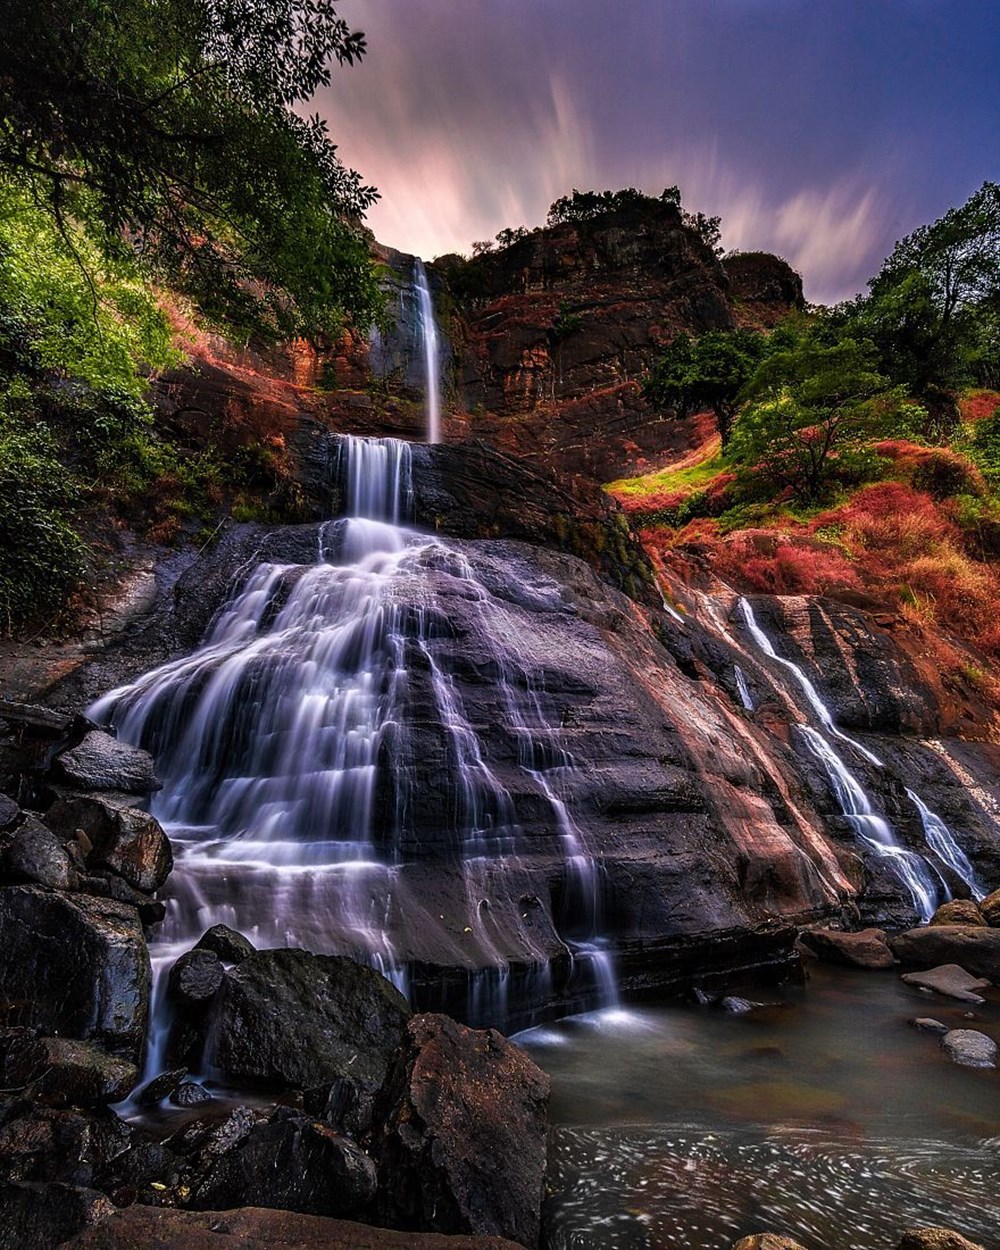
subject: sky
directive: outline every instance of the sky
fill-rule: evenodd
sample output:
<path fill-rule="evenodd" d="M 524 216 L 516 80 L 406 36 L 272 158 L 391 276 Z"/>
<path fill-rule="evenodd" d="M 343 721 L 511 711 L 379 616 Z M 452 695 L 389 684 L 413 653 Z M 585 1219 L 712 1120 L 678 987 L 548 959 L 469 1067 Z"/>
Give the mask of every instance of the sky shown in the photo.
<path fill-rule="evenodd" d="M 984 180 L 1000 178 L 1000 0 L 339 0 L 338 13 L 368 36 L 369 53 L 359 66 L 339 68 L 313 105 L 328 121 L 342 159 L 382 193 L 367 221 L 381 242 L 425 257 L 463 251 L 507 226 L 542 225 L 550 202 L 570 191 L 636 187 L 652 195 L 678 183 L 686 209 L 721 215 L 725 247 L 778 252 L 803 274 L 807 299 L 830 303 L 860 291 L 899 237 L 965 200 Z"/>

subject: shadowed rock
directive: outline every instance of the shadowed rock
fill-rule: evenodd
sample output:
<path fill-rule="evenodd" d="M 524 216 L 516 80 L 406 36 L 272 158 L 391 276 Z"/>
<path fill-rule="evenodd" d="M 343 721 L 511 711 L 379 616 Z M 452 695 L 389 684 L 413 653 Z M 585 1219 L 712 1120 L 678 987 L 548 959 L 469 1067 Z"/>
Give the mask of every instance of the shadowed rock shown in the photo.
<path fill-rule="evenodd" d="M 137 890 L 152 894 L 164 883 L 173 865 L 170 842 L 157 820 L 147 812 L 131 806 L 127 800 L 106 794 L 81 795 L 65 794 L 46 812 L 46 820 L 54 829 L 70 837 L 83 830 L 91 847 L 86 856 L 88 865 L 112 870 Z"/>
<path fill-rule="evenodd" d="M 218 924 L 208 929 L 196 943 L 194 950 L 209 950 L 225 963 L 238 964 L 256 951 L 252 942 L 240 933 L 223 924 Z"/>
<path fill-rule="evenodd" d="M 884 931 L 872 928 L 856 932 L 845 932 L 815 929 L 804 930 L 800 936 L 802 943 L 822 960 L 868 969 L 883 969 L 895 967 L 895 960 L 886 940 Z"/>
<path fill-rule="evenodd" d="M 8 1183 L 0 1183 L 0 1250 L 43 1250 L 63 1244 L 67 1239 L 113 1214 L 116 1208 L 107 1196 L 93 1189 L 80 1188 L 64 1184 Z"/>
<path fill-rule="evenodd" d="M 1000 982 L 1000 931 L 990 928 L 939 925 L 932 927 L 913 929 L 896 936 L 890 943 L 893 952 L 902 963 L 930 969 L 943 964 L 956 964 L 974 975 L 985 978 L 994 983 Z"/>

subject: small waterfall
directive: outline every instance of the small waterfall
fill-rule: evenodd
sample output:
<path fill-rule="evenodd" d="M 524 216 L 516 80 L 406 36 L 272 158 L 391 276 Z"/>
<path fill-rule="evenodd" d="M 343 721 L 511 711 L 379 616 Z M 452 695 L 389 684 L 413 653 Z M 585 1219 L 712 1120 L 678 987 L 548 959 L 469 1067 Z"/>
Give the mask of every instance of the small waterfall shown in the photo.
<path fill-rule="evenodd" d="M 817 731 L 807 726 L 798 726 L 811 752 L 823 765 L 843 814 L 862 841 L 891 865 L 911 896 L 915 908 L 924 922 L 930 919 L 939 903 L 952 896 L 924 857 L 905 848 L 887 822 L 875 814 L 870 800 L 857 779 L 831 744 Z M 739 606 L 750 633 L 762 652 L 792 674 L 803 691 L 810 706 L 826 730 L 836 738 L 849 744 L 873 765 L 883 768 L 882 761 L 860 743 L 840 730 L 812 683 L 798 665 L 777 654 L 770 640 L 756 621 L 751 604 L 740 597 Z M 920 811 L 929 846 L 947 863 L 952 863 L 938 848 L 950 842 L 961 858 L 965 859 L 943 822 L 927 809 L 912 792 L 908 792 Z M 943 840 L 936 826 L 931 838 L 925 811 L 948 836 Z"/>
<path fill-rule="evenodd" d="M 919 812 L 923 828 L 928 844 L 945 864 L 967 885 L 973 898 L 978 901 L 986 897 L 987 891 L 981 884 L 970 861 L 941 817 L 929 809 L 916 793 L 907 788 L 906 793 Z"/>
<path fill-rule="evenodd" d="M 552 963 L 560 949 L 569 981 L 555 988 L 571 1001 L 606 1007 L 615 1001 L 613 967 L 602 936 L 601 875 L 568 808 L 574 762 L 559 743 L 558 713 L 532 681 L 510 605 L 488 589 L 462 550 L 404 526 L 412 505 L 410 447 L 399 440 L 343 439 L 339 467 L 349 517 L 320 526 L 315 565 L 261 563 L 220 610 L 198 649 L 101 698 L 89 714 L 114 725 L 121 739 L 153 751 L 163 784 L 152 805 L 175 847 L 175 868 L 162 895 L 168 910 L 150 952 L 159 973 L 146 1076 L 164 1068 L 169 1022 L 162 974 L 211 924 L 228 923 L 262 947 L 299 946 L 318 952 L 346 954 L 376 967 L 408 993 L 410 965 L 468 968 L 468 1001 L 451 1009 L 477 1023 L 505 1026 L 516 961 L 522 990 L 528 978 L 541 1000 L 552 997 Z M 564 915 L 543 933 L 518 902 L 536 889 L 509 784 L 495 772 L 484 744 L 495 728 L 474 723 L 465 707 L 448 646 L 451 603 L 462 603 L 496 688 L 496 728 L 517 744 L 516 778 L 550 814 L 551 844 L 562 857 Z M 441 815 L 430 815 L 405 761 L 417 760 L 429 726 L 440 743 Z M 419 843 L 429 820 L 435 849 L 428 859 Z M 417 686 L 426 693 L 415 725 L 410 711 Z"/>
<path fill-rule="evenodd" d="M 751 712 L 755 710 L 755 705 L 748 686 L 745 675 L 740 665 L 736 664 L 734 667 L 734 675 L 739 695 L 744 709 Z"/>
<path fill-rule="evenodd" d="M 903 847 L 888 823 L 874 813 L 870 800 L 858 781 L 824 737 L 809 726 L 797 726 L 811 752 L 823 765 L 842 811 L 860 840 L 889 862 L 910 893 L 914 906 L 922 921 L 929 921 L 942 899 L 942 891 L 927 862 L 922 856 Z"/>
<path fill-rule="evenodd" d="M 440 354 L 438 329 L 434 312 L 432 295 L 423 262 L 418 257 L 415 261 L 415 279 L 419 309 L 419 322 L 424 355 L 427 421 L 427 442 L 435 444 L 441 441 L 440 420 Z"/>

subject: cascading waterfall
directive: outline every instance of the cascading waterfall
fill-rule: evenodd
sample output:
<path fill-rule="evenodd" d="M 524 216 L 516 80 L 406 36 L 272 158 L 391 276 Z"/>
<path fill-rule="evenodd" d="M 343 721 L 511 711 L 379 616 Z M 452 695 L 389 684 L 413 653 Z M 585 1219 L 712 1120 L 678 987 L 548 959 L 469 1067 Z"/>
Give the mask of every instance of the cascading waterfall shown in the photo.
<path fill-rule="evenodd" d="M 93 718 L 114 724 L 121 739 L 153 751 L 163 784 L 152 805 L 175 845 L 176 866 L 163 894 L 168 910 L 150 953 L 161 973 L 212 924 L 227 923 L 261 946 L 302 946 L 318 952 L 347 954 L 377 967 L 406 991 L 409 962 L 433 963 L 426 951 L 445 951 L 471 970 L 466 1015 L 475 1022 L 504 1026 L 511 940 L 503 943 L 487 895 L 498 874 L 529 892 L 528 874 L 516 858 L 522 839 L 510 794 L 490 766 L 439 644 L 447 632 L 447 595 L 460 596 L 470 610 L 496 676 L 499 715 L 518 746 L 518 769 L 549 809 L 555 844 L 562 849 L 567 914 L 562 949 L 573 970 L 570 994 L 594 1007 L 614 1003 L 613 971 L 601 937 L 600 875 L 566 804 L 563 787 L 573 772 L 573 760 L 560 745 L 556 716 L 519 661 L 516 625 L 478 577 L 463 552 L 405 526 L 412 498 L 409 445 L 395 440 L 345 438 L 340 465 L 350 516 L 320 527 L 316 565 L 260 563 L 219 613 L 198 650 L 108 694 L 90 710 Z M 447 757 L 448 840 L 466 914 L 456 939 L 451 916 L 433 915 L 409 877 L 421 868 L 406 851 L 416 797 L 400 758 L 411 682 L 427 674 Z M 537 942 L 527 918 L 512 944 L 544 984 L 551 975 L 552 950 Z M 168 1028 L 160 974 L 146 1073 L 162 1070 Z M 386 805 L 379 776 L 389 770 L 394 803 Z"/>
<path fill-rule="evenodd" d="M 744 672 L 740 665 L 736 664 L 734 667 L 734 675 L 740 699 L 744 709 L 751 712 L 755 710 L 754 702 L 748 686 Z"/>
<path fill-rule="evenodd" d="M 939 903 L 952 897 L 947 885 L 925 857 L 904 847 L 889 824 L 875 813 L 869 797 L 830 742 L 814 729 L 800 725 L 800 730 L 811 752 L 823 765 L 844 816 L 861 839 L 880 856 L 888 860 L 910 894 L 917 912 L 924 921 L 929 920 Z M 884 767 L 882 761 L 858 741 L 841 731 L 813 685 L 797 664 L 777 654 L 770 640 L 756 621 L 752 606 L 746 598 L 740 598 L 739 607 L 749 631 L 762 652 L 792 674 L 804 693 L 808 703 L 827 732 L 854 748 L 870 763 L 880 768 Z M 918 811 L 929 848 L 967 885 L 976 898 L 985 897 L 971 864 L 944 821 L 908 788 L 906 793 Z M 745 707 L 744 682 L 737 668 L 737 682 Z"/>
<path fill-rule="evenodd" d="M 415 262 L 415 282 L 418 299 L 420 331 L 424 355 L 427 421 L 427 441 L 432 444 L 440 443 L 440 356 L 438 328 L 434 312 L 432 294 L 423 262 L 418 257 Z"/>

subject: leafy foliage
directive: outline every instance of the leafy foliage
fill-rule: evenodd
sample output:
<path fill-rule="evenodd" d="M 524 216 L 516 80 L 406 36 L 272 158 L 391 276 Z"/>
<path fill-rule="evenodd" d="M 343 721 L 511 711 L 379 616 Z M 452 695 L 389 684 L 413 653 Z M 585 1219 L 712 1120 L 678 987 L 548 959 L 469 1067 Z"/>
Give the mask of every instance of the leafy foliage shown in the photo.
<path fill-rule="evenodd" d="M 573 190 L 571 195 L 558 198 L 549 208 L 547 224 L 551 226 L 571 222 L 585 222 L 610 213 L 657 204 L 669 204 L 680 211 L 684 225 L 696 232 L 707 246 L 717 255 L 721 255 L 721 217 L 707 216 L 700 212 L 692 214 L 681 208 L 681 190 L 675 185 L 665 189 L 659 197 L 648 196 L 634 188 L 599 192 Z"/>
<path fill-rule="evenodd" d="M 144 0 L 10 0 L 4 7 L 4 39 L 0 49 L 0 175 L 50 214 L 68 243 L 74 239 L 73 223 L 82 224 L 106 256 L 121 257 L 127 249 L 199 300 L 206 311 L 282 335 L 333 326 L 343 311 L 368 324 L 380 305 L 365 240 L 355 222 L 375 197 L 355 173 L 342 167 L 323 122 L 294 111 L 329 80 L 329 61 L 352 64 L 365 53 L 364 37 L 350 31 L 329 0 Z"/>

